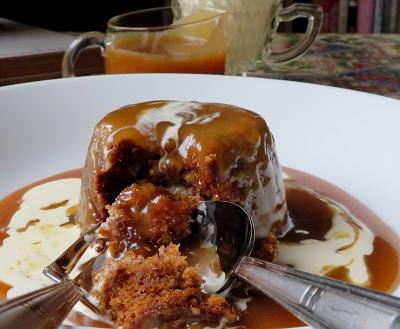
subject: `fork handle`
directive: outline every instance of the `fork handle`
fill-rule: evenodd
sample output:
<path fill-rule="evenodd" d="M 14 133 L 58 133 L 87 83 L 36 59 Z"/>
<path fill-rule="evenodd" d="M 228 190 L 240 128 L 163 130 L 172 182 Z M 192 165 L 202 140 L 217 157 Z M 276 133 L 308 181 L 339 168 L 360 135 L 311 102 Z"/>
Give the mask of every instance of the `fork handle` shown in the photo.
<path fill-rule="evenodd" d="M 315 328 L 326 329 L 400 329 L 400 299 L 395 297 L 367 289 L 354 286 L 335 280 L 310 274 L 285 266 L 281 266 L 245 256 L 235 270 L 237 275 L 257 288 L 280 304 L 302 320 Z"/>
<path fill-rule="evenodd" d="M 83 291 L 71 281 L 67 279 L 59 283 L 43 288 L 34 291 L 0 303 L 0 329 L 24 329 L 28 328 L 37 329 L 53 329 L 59 326 L 72 308 L 79 300 L 83 296 Z"/>

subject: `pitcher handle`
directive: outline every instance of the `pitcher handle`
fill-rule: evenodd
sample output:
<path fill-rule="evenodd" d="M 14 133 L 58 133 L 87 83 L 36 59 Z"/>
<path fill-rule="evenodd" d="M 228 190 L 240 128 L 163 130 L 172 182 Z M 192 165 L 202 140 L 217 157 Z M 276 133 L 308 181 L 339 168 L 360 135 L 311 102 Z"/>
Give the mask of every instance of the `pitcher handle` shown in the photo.
<path fill-rule="evenodd" d="M 313 43 L 321 28 L 323 19 L 323 11 L 321 7 L 315 4 L 295 3 L 288 7 L 282 9 L 277 19 L 277 25 L 282 22 L 292 21 L 298 18 L 307 18 L 308 20 L 307 28 L 301 40 L 291 48 L 280 51 L 272 52 L 267 58 L 266 62 L 270 64 L 281 63 L 287 63 L 303 55 Z"/>
<path fill-rule="evenodd" d="M 94 31 L 81 34 L 78 38 L 73 41 L 67 49 L 63 57 L 62 62 L 62 78 L 72 77 L 76 77 L 76 63 L 80 53 L 84 49 L 88 47 L 93 45 L 97 45 L 101 47 L 103 53 L 104 49 L 104 45 L 105 33 Z"/>

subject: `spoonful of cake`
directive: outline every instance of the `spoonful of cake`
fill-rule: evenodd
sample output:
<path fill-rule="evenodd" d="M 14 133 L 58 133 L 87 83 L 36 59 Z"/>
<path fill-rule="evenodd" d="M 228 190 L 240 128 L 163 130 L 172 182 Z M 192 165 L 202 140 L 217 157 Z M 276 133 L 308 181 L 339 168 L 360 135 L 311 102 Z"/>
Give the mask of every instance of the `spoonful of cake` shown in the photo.
<path fill-rule="evenodd" d="M 306 273 L 287 266 L 282 266 L 251 257 L 250 254 L 253 248 L 255 234 L 253 221 L 247 213 L 239 206 L 228 202 L 214 201 L 206 201 L 197 214 L 197 221 L 201 227 L 202 234 L 210 243 L 215 245 L 220 261 L 222 269 L 225 273 L 225 281 L 216 289 L 220 292 L 228 288 L 235 276 L 247 282 L 271 298 L 302 320 L 315 328 L 338 329 L 350 328 L 355 329 L 400 328 L 400 299 L 392 296 L 352 285 L 339 281 Z"/>

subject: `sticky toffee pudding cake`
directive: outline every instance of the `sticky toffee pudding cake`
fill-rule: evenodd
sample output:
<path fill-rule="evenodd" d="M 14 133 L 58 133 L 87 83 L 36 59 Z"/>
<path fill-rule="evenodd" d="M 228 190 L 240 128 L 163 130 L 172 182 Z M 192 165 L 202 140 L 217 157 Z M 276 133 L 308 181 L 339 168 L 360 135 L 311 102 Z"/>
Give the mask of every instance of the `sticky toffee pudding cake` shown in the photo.
<path fill-rule="evenodd" d="M 246 209 L 255 221 L 257 238 L 255 254 L 265 259 L 272 259 L 276 252 L 277 243 L 275 237 L 283 228 L 288 218 L 281 169 L 277 157 L 272 136 L 265 121 L 257 114 L 235 106 L 213 103 L 165 101 L 154 101 L 126 106 L 107 115 L 96 125 L 89 148 L 82 179 L 81 198 L 78 215 L 80 228 L 84 231 L 99 221 L 104 221 L 99 231 L 107 241 L 110 258 L 104 264 L 101 270 L 93 275 L 94 287 L 92 291 L 99 301 L 102 309 L 110 314 L 114 320 L 125 328 L 149 328 L 161 323 L 176 326 L 194 322 L 223 320 L 231 322 L 238 318 L 238 311 L 224 297 L 202 292 L 199 264 L 188 264 L 188 258 L 191 235 L 192 213 L 202 200 L 224 200 L 238 203 Z"/>
<path fill-rule="evenodd" d="M 257 238 L 263 238 L 271 231 L 278 232 L 286 215 L 286 206 L 280 166 L 277 157 L 272 136 L 263 118 L 252 112 L 230 105 L 210 103 L 163 101 L 154 101 L 124 107 L 105 116 L 96 126 L 89 148 L 82 180 L 82 198 L 80 206 L 80 226 L 84 231 L 97 221 L 105 220 L 108 215 L 106 205 L 112 204 L 123 189 L 134 183 L 149 183 L 166 188 L 174 194 L 185 194 L 204 200 L 215 199 L 235 202 L 243 206 L 255 220 Z"/>

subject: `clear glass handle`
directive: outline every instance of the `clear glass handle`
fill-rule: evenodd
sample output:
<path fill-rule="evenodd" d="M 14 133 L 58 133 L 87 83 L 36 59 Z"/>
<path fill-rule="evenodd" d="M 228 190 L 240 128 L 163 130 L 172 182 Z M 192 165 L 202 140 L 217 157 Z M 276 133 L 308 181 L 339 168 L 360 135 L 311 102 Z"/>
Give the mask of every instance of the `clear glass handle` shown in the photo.
<path fill-rule="evenodd" d="M 62 322 L 72 308 L 79 300 L 83 296 L 83 291 L 70 280 L 65 280 L 61 282 L 32 292 L 0 303 L 0 329 L 22 329 L 26 328 L 37 329 L 50 329 L 57 328 Z"/>
<path fill-rule="evenodd" d="M 294 46 L 285 50 L 277 52 L 272 52 L 267 58 L 266 63 L 282 63 L 291 61 L 303 55 L 313 43 L 321 28 L 323 19 L 323 10 L 319 5 L 313 4 L 295 3 L 288 7 L 282 9 L 277 19 L 277 25 L 281 22 L 293 21 L 298 18 L 307 18 L 308 20 L 306 31 L 299 42 Z"/>
<path fill-rule="evenodd" d="M 302 320 L 315 328 L 328 329 L 400 329 L 400 299 L 395 297 L 367 289 L 354 286 L 335 280 L 306 273 L 289 267 L 277 265 L 249 257 L 244 257 L 235 271 L 238 276 L 260 290 Z"/>
<path fill-rule="evenodd" d="M 88 32 L 81 35 L 73 41 L 66 51 L 63 57 L 62 62 L 62 78 L 71 77 L 75 77 L 75 70 L 76 62 L 78 58 L 81 51 L 85 48 L 93 45 L 97 45 L 101 47 L 103 52 L 104 48 L 104 40 L 105 36 L 104 33 L 93 31 L 95 32 Z"/>

